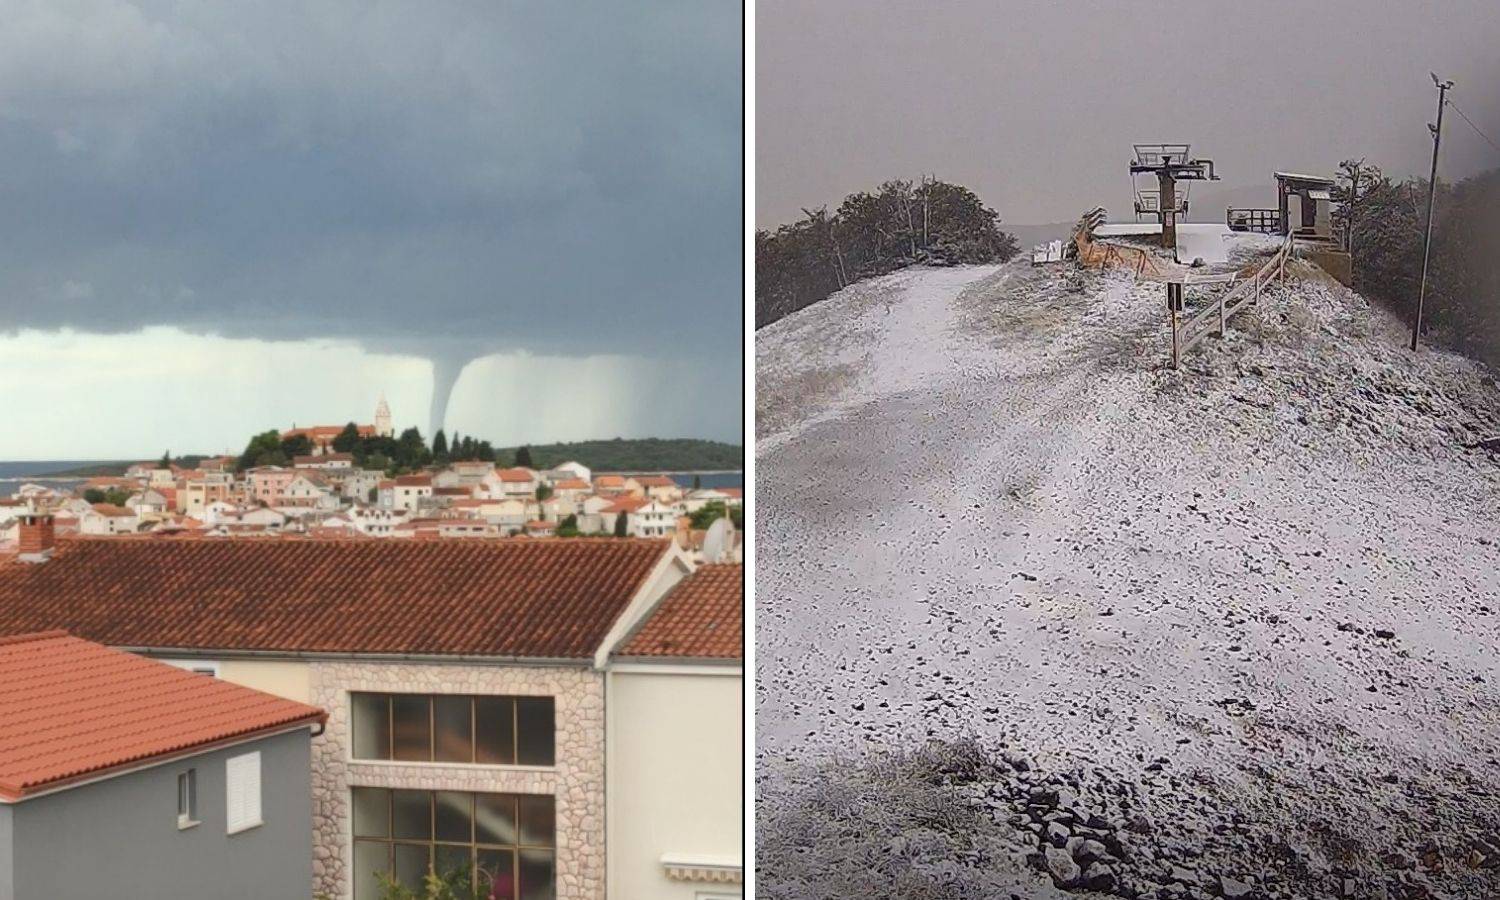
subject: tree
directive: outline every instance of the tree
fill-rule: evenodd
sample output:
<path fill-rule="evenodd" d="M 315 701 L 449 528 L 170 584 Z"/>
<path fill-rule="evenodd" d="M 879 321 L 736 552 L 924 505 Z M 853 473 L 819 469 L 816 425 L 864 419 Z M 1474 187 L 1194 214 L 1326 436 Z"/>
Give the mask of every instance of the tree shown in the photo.
<path fill-rule="evenodd" d="M 434 436 L 432 444 L 432 452 L 434 457 L 441 461 L 447 459 L 448 455 L 448 442 L 443 429 L 438 429 Z"/>
<path fill-rule="evenodd" d="M 410 427 L 403 431 L 397 440 L 396 452 L 394 456 L 395 462 L 400 466 L 407 469 L 417 469 L 426 465 L 430 460 L 430 454 L 418 428 Z"/>
<path fill-rule="evenodd" d="M 545 484 L 539 484 L 535 493 L 536 500 L 539 502 L 546 500 L 553 494 L 553 489 L 549 486 Z"/>
<path fill-rule="evenodd" d="M 722 501 L 711 501 L 690 514 L 691 527 L 696 530 L 706 529 L 716 520 L 726 516 L 726 504 Z M 743 513 L 741 507 L 734 507 L 727 510 L 732 523 L 738 528 L 743 528 Z"/>
<path fill-rule="evenodd" d="M 804 211 L 801 221 L 756 233 L 756 327 L 760 327 L 822 298 L 856 280 L 881 275 L 914 263 L 949 265 L 1007 261 L 1019 250 L 1013 236 L 1001 230 L 999 216 L 970 190 L 923 175 L 920 183 L 899 179 L 887 181 L 874 192 L 850 193 L 831 216 L 826 207 Z"/>
<path fill-rule="evenodd" d="M 279 432 L 275 430 L 268 430 L 252 437 L 236 463 L 236 470 L 240 472 L 253 467 L 269 465 L 286 465 L 287 457 L 283 450 Z"/>
<path fill-rule="evenodd" d="M 694 474 L 692 484 L 692 490 L 696 491 L 701 489 L 701 478 L 698 474 Z"/>
<path fill-rule="evenodd" d="M 110 488 L 106 490 L 102 490 L 95 488 L 87 488 L 83 494 L 83 499 L 91 504 L 105 503 L 118 506 L 123 506 L 129 498 L 129 493 L 117 488 Z"/>
<path fill-rule="evenodd" d="M 310 438 L 305 434 L 298 433 L 279 442 L 281 453 L 289 460 L 293 460 L 299 456 L 307 456 L 313 453 L 314 448 Z"/>
<path fill-rule="evenodd" d="M 348 422 L 332 442 L 332 447 L 335 452 L 357 454 L 361 447 L 361 436 L 355 422 Z"/>
<path fill-rule="evenodd" d="M 159 468 L 170 469 L 173 463 L 172 457 L 169 450 L 165 451 L 159 462 Z"/>
<path fill-rule="evenodd" d="M 523 445 L 516 450 L 513 465 L 519 468 L 532 468 L 533 464 L 532 457 L 529 446 Z"/>
<path fill-rule="evenodd" d="M 628 533 L 627 513 L 622 511 L 616 515 L 614 529 L 614 536 L 619 537 L 626 537 Z"/>
<path fill-rule="evenodd" d="M 558 537 L 575 537 L 580 535 L 577 524 L 577 516 L 570 514 L 561 521 L 556 528 L 555 532 Z"/>

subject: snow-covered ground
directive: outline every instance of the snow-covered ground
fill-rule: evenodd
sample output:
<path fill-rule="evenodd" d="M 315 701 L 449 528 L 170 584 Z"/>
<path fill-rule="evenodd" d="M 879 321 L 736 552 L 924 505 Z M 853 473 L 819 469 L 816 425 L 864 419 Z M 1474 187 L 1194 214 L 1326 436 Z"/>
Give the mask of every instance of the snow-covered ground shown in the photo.
<path fill-rule="evenodd" d="M 757 332 L 757 773 L 762 809 L 775 809 L 785 774 L 831 756 L 963 735 L 1024 748 L 1043 769 L 1101 767 L 1145 794 L 1190 853 L 1198 831 L 1212 844 L 1215 810 L 1241 817 L 1303 853 L 1304 884 L 1289 883 L 1268 858 L 1218 862 L 1271 896 L 1420 896 L 1428 888 L 1447 896 L 1500 897 L 1500 825 L 1500 458 L 1463 445 L 1500 432 L 1500 388 L 1481 366 L 1435 349 L 1408 354 L 1399 324 L 1302 262 L 1290 267 L 1299 278 L 1233 322 L 1226 340 L 1208 339 L 1179 372 L 1169 371 L 1163 287 L 1121 275 L 1014 263 L 1001 267 L 908 270 L 850 288 Z M 1220 857 L 1248 854 L 1250 844 L 1227 844 Z"/>

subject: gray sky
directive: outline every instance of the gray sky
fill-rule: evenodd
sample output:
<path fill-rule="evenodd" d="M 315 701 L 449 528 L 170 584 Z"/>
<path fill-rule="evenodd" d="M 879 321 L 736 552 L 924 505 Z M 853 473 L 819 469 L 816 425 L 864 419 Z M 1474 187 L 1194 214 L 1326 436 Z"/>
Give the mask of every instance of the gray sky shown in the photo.
<path fill-rule="evenodd" d="M 296 423 L 367 421 L 381 390 L 389 394 L 398 424 L 427 428 L 430 393 L 456 379 L 448 427 L 501 442 L 648 435 L 741 439 L 742 243 L 742 26 L 737 4 L 691 0 L 570 2 L 265 4 L 39 0 L 0 3 L 0 281 L 0 458 L 108 456 L 239 447 L 250 431 Z"/>
<path fill-rule="evenodd" d="M 762 227 L 794 220 L 802 207 L 835 206 L 846 193 L 926 172 L 971 187 L 1008 222 L 1030 224 L 1072 220 L 1095 204 L 1129 219 L 1132 187 L 1126 166 L 1133 142 L 1191 141 L 1195 155 L 1214 159 L 1222 176 L 1218 194 L 1271 183 L 1275 168 L 1330 173 L 1342 158 L 1365 156 L 1393 175 L 1426 174 L 1431 146 L 1425 127 L 1437 107 L 1429 69 L 1458 82 L 1453 101 L 1497 142 L 1500 137 L 1500 4 L 1490 0 L 1373 3 L 1362 0 L 1219 2 L 974 2 L 904 3 L 861 0 L 758 0 L 756 14 L 756 219 Z M 1455 117 L 1445 121 L 1442 171 L 1457 176 L 1500 164 L 1500 156 Z M 1193 197 L 1212 201 L 1208 185 L 1198 186 Z"/>

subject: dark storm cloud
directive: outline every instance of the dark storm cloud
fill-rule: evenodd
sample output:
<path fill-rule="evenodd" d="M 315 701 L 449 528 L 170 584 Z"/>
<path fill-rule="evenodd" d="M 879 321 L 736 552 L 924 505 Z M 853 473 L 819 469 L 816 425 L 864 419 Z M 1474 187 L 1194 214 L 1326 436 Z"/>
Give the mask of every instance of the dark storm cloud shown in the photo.
<path fill-rule="evenodd" d="M 1019 0 L 921 4 L 859 0 L 762 0 L 757 4 L 756 217 L 766 227 L 794 220 L 803 207 L 836 204 L 849 192 L 870 189 L 885 179 L 931 173 L 970 186 L 1012 223 L 1068 222 L 1098 203 L 1129 219 L 1131 187 L 1126 165 L 1134 141 L 1190 141 L 1195 152 L 1215 159 L 1225 180 L 1192 191 L 1208 214 L 1214 194 L 1237 203 L 1267 204 L 1275 168 L 1332 171 L 1341 159 L 1364 156 L 1395 176 L 1426 174 L 1431 145 L 1425 129 L 1437 101 L 1428 73 L 1434 69 L 1458 82 L 1454 102 L 1489 112 L 1497 88 L 1500 4 L 1490 0 L 1368 2 L 1364 0 L 1130 0 Z M 1459 124 L 1443 141 L 1444 172 L 1456 178 L 1500 162 L 1494 151 Z"/>
<path fill-rule="evenodd" d="M 372 347 L 451 357 L 518 348 L 538 352 L 738 353 L 741 282 L 741 26 L 732 3 L 634 1 L 629 3 L 216 4 L 73 2 L 21 4 L 7 10 L 0 40 L 0 330 L 65 327 L 112 333 L 158 323 L 242 337 L 355 337 Z"/>

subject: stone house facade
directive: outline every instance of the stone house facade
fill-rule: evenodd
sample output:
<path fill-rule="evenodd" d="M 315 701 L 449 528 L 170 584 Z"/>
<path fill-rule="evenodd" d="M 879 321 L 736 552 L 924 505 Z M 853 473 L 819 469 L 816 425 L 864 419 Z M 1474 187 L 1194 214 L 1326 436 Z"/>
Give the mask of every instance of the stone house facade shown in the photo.
<path fill-rule="evenodd" d="M 329 715 L 327 729 L 313 747 L 314 892 L 341 899 L 352 895 L 351 787 L 363 787 L 540 795 L 553 796 L 556 806 L 556 895 L 559 900 L 601 900 L 605 896 L 604 765 L 605 736 L 603 676 L 589 667 L 344 661 L 324 661 L 310 664 L 311 696 Z M 548 767 L 429 763 L 355 760 L 352 753 L 350 696 L 354 692 L 478 695 L 510 695 L 552 697 L 555 703 L 555 765 Z"/>

